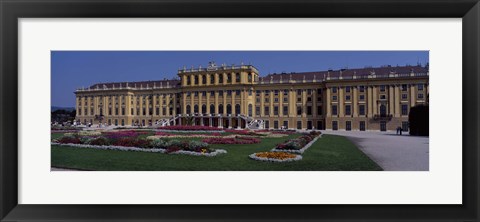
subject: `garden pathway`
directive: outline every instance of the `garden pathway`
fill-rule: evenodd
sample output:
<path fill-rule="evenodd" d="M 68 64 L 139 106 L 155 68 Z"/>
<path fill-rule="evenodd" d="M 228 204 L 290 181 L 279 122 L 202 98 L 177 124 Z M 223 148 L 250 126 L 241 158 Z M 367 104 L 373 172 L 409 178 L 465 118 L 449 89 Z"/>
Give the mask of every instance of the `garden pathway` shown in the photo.
<path fill-rule="evenodd" d="M 427 137 L 409 136 L 408 133 L 403 135 L 396 135 L 395 132 L 375 132 L 353 131 L 321 131 L 325 134 L 338 135 L 345 136 L 357 145 L 361 150 L 386 171 L 429 171 L 429 138 Z"/>

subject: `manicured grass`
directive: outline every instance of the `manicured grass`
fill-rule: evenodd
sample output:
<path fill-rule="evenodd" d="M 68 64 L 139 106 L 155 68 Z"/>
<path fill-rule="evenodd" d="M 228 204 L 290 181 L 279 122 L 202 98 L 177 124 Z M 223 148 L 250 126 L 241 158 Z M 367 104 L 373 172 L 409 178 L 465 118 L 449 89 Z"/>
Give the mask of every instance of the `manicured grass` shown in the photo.
<path fill-rule="evenodd" d="M 261 144 L 235 145 L 224 145 L 220 144 L 212 145 L 212 148 L 225 149 L 229 153 L 213 157 L 204 157 L 184 155 L 106 150 L 84 149 L 56 146 L 52 146 L 51 153 L 51 165 L 55 167 L 76 168 L 76 169 L 110 171 L 130 171 L 134 170 L 149 171 L 270 171 L 274 170 L 283 171 L 361 171 L 382 170 L 376 163 L 371 160 L 351 142 L 342 136 L 324 135 L 303 154 L 303 160 L 295 162 L 281 163 L 262 162 L 249 159 L 248 155 L 257 152 L 268 151 L 278 144 L 289 138 L 297 137 L 299 135 L 289 135 L 288 137 L 278 138 L 262 138 Z M 52 139 L 59 137 L 60 135 L 52 134 Z"/>

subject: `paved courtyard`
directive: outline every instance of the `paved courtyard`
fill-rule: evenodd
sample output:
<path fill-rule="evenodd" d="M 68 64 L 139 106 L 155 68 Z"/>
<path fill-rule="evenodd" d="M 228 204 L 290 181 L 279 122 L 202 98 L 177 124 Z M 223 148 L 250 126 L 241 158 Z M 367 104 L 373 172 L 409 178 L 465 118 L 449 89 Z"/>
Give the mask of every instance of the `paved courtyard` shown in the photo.
<path fill-rule="evenodd" d="M 377 132 L 343 131 L 321 131 L 325 134 L 338 135 L 345 136 L 357 145 L 361 150 L 386 171 L 429 171 L 429 137 L 421 137 L 405 135 L 396 135 L 395 132 Z"/>

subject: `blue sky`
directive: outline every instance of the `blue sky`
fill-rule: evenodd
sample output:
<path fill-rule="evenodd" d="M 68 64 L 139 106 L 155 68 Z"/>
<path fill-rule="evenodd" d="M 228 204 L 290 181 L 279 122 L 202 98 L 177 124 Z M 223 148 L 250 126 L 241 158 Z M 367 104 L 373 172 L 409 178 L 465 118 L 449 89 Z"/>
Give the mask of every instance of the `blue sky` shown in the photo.
<path fill-rule="evenodd" d="M 254 65 L 260 71 L 260 75 L 264 76 L 270 73 L 311 71 L 320 71 L 329 69 L 352 68 L 361 68 L 366 66 L 399 65 L 415 65 L 419 62 L 423 65 L 430 60 L 428 51 L 51 51 L 51 71 L 52 95 L 51 102 L 52 106 L 75 107 L 75 97 L 73 93 L 76 88 L 85 87 L 101 82 L 114 82 L 160 80 L 165 78 L 169 79 L 177 76 L 178 69 L 184 66 L 188 68 L 201 66 L 206 67 L 209 61 L 215 61 L 217 65 L 224 63 L 228 65 L 241 63 Z"/>

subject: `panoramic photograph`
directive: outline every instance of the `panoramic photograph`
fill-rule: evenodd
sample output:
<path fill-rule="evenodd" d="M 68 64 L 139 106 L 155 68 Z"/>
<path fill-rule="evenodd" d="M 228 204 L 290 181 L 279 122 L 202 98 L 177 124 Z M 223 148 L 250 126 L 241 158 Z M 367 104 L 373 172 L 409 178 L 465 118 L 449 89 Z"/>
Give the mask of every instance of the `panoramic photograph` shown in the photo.
<path fill-rule="evenodd" d="M 51 171 L 429 171 L 429 51 L 51 51 Z"/>

